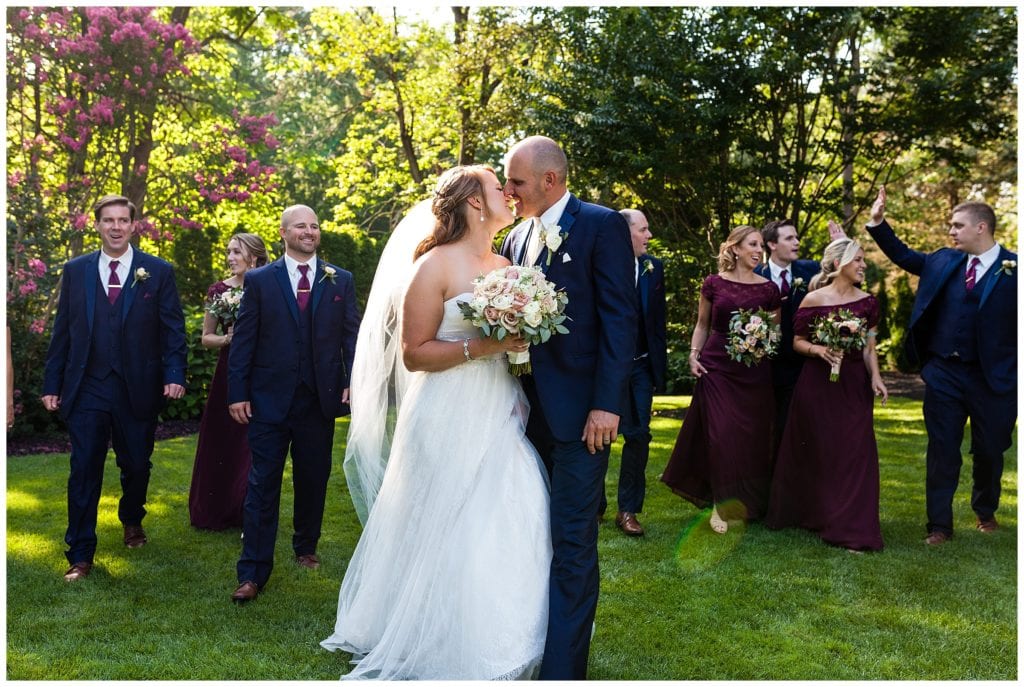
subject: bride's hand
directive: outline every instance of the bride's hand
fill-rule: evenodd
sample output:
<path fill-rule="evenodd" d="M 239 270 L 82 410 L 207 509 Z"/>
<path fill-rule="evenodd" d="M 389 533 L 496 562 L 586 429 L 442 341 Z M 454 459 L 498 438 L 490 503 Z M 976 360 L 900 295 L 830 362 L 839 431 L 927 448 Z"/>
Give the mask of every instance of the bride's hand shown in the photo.
<path fill-rule="evenodd" d="M 523 352 L 527 350 L 529 346 L 529 342 L 521 336 L 506 336 L 501 342 L 497 342 L 500 344 L 500 351 L 505 352 Z"/>

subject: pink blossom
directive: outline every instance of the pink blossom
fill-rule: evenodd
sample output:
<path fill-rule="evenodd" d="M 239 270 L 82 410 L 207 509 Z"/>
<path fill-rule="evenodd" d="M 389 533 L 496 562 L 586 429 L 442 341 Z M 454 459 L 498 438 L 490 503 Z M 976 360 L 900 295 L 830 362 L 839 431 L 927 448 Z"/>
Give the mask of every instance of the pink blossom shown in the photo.
<path fill-rule="evenodd" d="M 84 231 L 89 225 L 89 219 L 87 215 L 83 213 L 78 213 L 72 217 L 72 224 L 75 231 Z"/>
<path fill-rule="evenodd" d="M 45 263 L 39 259 L 35 258 L 30 258 L 27 263 L 29 268 L 35 276 L 40 277 L 46 273 L 47 268 Z"/>
<path fill-rule="evenodd" d="M 19 287 L 18 291 L 21 296 L 26 296 L 36 292 L 38 288 L 36 283 L 33 279 L 29 279 L 22 283 Z"/>
<path fill-rule="evenodd" d="M 35 334 L 42 334 L 45 329 L 45 321 L 42 319 L 36 319 L 31 323 L 29 327 L 29 331 Z"/>

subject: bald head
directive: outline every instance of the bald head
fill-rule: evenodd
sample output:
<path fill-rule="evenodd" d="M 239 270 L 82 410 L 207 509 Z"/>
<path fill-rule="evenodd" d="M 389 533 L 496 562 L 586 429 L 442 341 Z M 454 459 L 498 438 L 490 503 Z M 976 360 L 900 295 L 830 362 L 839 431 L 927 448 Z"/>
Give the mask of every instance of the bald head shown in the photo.
<path fill-rule="evenodd" d="M 539 176 L 549 172 L 554 173 L 556 182 L 564 186 L 567 178 L 567 158 L 558 143 L 548 137 L 540 136 L 531 136 L 515 144 L 510 150 L 506 159 L 506 167 L 513 158 L 523 163 L 527 170 Z"/>
<path fill-rule="evenodd" d="M 649 229 L 649 223 L 645 216 L 641 211 L 633 209 L 623 209 L 618 212 L 626 219 L 629 229 L 634 255 L 637 258 L 646 253 L 652 235 Z"/>
<path fill-rule="evenodd" d="M 307 213 L 312 215 L 315 222 L 316 220 L 316 214 L 313 209 L 304 205 L 298 204 L 287 207 L 282 213 L 281 220 L 281 227 L 284 228 L 295 221 L 296 216 Z"/>
<path fill-rule="evenodd" d="M 549 138 L 541 136 L 532 136 L 515 144 L 509 151 L 505 159 L 505 169 L 506 183 L 504 189 L 506 196 L 511 198 L 516 202 L 517 215 L 521 217 L 538 217 L 566 194 L 567 161 L 565 154 L 557 143 Z"/>

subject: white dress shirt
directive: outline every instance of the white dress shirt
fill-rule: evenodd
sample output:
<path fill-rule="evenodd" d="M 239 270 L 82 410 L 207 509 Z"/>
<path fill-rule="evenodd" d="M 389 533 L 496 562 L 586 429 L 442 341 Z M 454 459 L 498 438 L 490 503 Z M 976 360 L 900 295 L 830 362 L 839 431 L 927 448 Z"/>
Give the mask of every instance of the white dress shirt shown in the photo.
<path fill-rule="evenodd" d="M 317 263 L 317 259 L 315 255 L 306 263 L 302 263 L 285 254 L 284 258 L 290 281 L 293 294 L 297 295 L 299 281 L 302 275 L 298 268 L 302 264 L 310 265 L 307 273 L 307 277 L 310 283 L 310 295 L 314 287 Z"/>
<path fill-rule="evenodd" d="M 116 271 L 121 286 L 122 292 L 126 289 L 132 287 L 129 279 L 131 266 L 133 258 L 133 247 L 129 244 L 127 249 L 124 254 L 117 258 L 113 258 L 108 255 L 101 249 L 98 262 L 98 267 L 100 279 L 104 292 L 109 294 L 108 284 L 110 275 L 110 263 L 115 259 L 119 262 Z"/>
<path fill-rule="evenodd" d="M 767 262 L 770 272 L 770 278 L 781 291 L 782 287 L 782 280 L 781 273 L 783 269 L 787 270 L 787 279 L 790 289 L 792 289 L 793 283 L 793 275 L 791 265 L 786 267 L 779 266 L 775 261 L 769 258 Z"/>
<path fill-rule="evenodd" d="M 565 193 L 558 201 L 543 212 L 539 219 L 544 225 L 549 227 L 557 225 L 570 199 L 570 193 L 567 189 Z M 530 235 L 528 239 L 524 264 L 531 266 L 535 264 L 538 256 L 543 248 L 540 244 L 540 229 L 536 221 L 533 221 Z"/>
<path fill-rule="evenodd" d="M 981 280 L 984 275 L 996 262 L 1001 250 L 1000 244 L 996 243 L 992 248 L 977 256 L 968 255 L 967 263 L 965 268 L 964 275 L 966 280 L 966 274 L 970 267 L 971 257 L 979 257 L 979 262 L 976 267 L 975 276 L 975 283 Z"/>

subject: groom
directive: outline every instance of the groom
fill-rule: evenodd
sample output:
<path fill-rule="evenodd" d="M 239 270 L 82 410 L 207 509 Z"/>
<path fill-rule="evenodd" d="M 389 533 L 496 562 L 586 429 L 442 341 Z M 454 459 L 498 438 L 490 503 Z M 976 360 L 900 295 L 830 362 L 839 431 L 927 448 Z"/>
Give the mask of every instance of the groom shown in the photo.
<path fill-rule="evenodd" d="M 631 244 L 626 220 L 614 210 L 581 201 L 566 190 L 567 160 L 559 145 L 548 137 L 532 136 L 514 145 L 507 155 L 505 194 L 516 201 L 517 216 L 529 218 L 511 230 L 502 247 L 502 254 L 516 264 L 538 265 L 558 288 L 566 290 L 569 333 L 530 350 L 533 373 L 520 378 L 532 408 L 526 433 L 551 471 L 551 523 L 553 552 L 546 642 L 540 678 L 554 680 L 585 679 L 592 630 L 598 599 L 597 517 L 611 444 L 616 438 L 632 362 L 637 327 Z M 541 232 L 549 238 L 542 244 Z"/>

